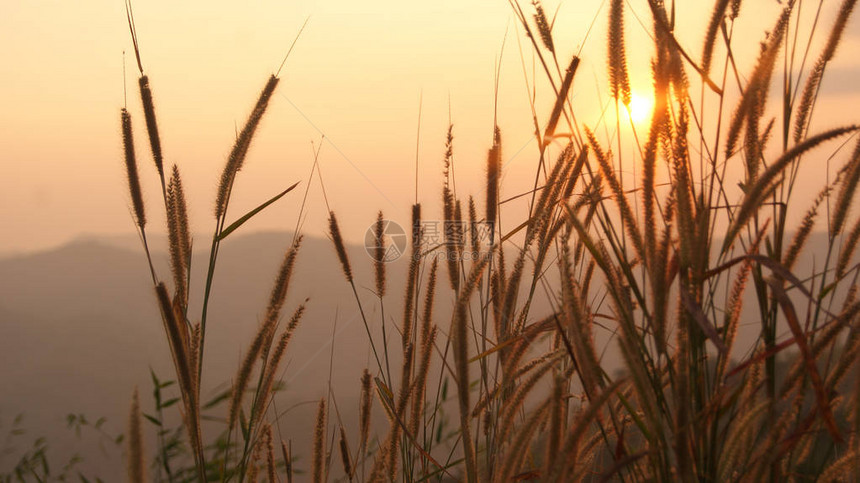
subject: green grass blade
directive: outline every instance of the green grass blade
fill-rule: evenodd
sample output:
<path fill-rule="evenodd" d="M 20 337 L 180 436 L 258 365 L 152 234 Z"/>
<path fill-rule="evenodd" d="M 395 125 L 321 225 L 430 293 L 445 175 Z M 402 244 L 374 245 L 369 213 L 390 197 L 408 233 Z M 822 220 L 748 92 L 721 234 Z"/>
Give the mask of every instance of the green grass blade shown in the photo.
<path fill-rule="evenodd" d="M 275 202 L 298 186 L 299 182 L 296 183 L 244 215 L 222 231 L 218 237 L 218 241 L 222 241 L 228 236 L 251 218 L 270 205 Z"/>

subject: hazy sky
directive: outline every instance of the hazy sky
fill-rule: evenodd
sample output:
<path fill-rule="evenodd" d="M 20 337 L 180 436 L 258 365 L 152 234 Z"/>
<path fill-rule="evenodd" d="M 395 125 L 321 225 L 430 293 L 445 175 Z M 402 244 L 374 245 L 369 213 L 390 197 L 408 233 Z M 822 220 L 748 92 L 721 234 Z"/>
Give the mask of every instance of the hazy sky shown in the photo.
<path fill-rule="evenodd" d="M 444 136 L 450 115 L 455 125 L 455 170 L 459 194 L 481 194 L 486 152 L 492 138 L 494 67 L 501 60 L 498 118 L 503 134 L 505 168 L 503 199 L 531 188 L 537 156 L 527 95 L 535 74 L 531 49 L 505 0 L 368 1 L 149 1 L 136 1 L 135 14 L 144 68 L 152 81 L 166 162 L 178 164 L 184 177 L 195 232 L 210 234 L 215 186 L 231 144 L 268 75 L 274 71 L 306 17 L 310 20 L 282 74 L 282 80 L 235 187 L 231 219 L 298 180 L 303 184 L 246 229 L 293 229 L 313 158 L 312 143 L 322 143 L 320 160 L 330 207 L 339 214 L 346 238 L 359 241 L 380 208 L 391 218 L 406 221 L 413 201 L 419 98 L 423 98 L 419 148 L 420 198 L 429 217 L 438 213 Z M 158 230 L 159 189 L 146 139 L 124 6 L 121 0 L 4 0 L 0 10 L 0 209 L 0 254 L 52 247 L 82 234 L 133 234 L 119 135 L 119 112 L 123 104 L 123 50 L 126 54 L 128 105 L 133 117 L 138 157 L 152 225 Z M 606 5 L 596 1 L 544 2 L 550 16 L 559 7 L 554 29 L 560 64 L 581 48 L 583 59 L 572 90 L 572 101 L 579 121 L 602 132 L 601 108 L 607 101 L 605 62 Z M 860 25 L 855 14 L 825 82 L 815 121 L 820 128 L 860 120 Z M 650 90 L 648 36 L 632 12 L 652 28 L 645 0 L 630 0 L 627 12 L 628 55 L 635 92 L 647 97 Z M 772 27 L 776 1 L 745 2 L 736 28 L 745 48 L 735 52 L 741 73 L 749 73 L 765 29 Z M 702 31 L 713 2 L 678 2 L 679 38 L 696 60 L 701 55 Z M 326 211 L 318 180 L 312 181 L 305 231 L 318 234 L 324 232 Z M 539 69 L 536 106 L 544 124 L 553 102 Z M 833 5 L 823 9 L 816 46 L 833 19 Z M 817 2 L 804 2 L 801 27 L 811 25 Z M 585 34 L 596 15 L 594 27 L 587 39 Z"/>

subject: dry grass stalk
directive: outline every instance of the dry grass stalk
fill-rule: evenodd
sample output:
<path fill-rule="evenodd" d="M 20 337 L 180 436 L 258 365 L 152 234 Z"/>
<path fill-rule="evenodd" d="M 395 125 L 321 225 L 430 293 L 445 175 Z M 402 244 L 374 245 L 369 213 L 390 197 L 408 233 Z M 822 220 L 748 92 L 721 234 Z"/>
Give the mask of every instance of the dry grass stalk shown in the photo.
<path fill-rule="evenodd" d="M 189 247 L 186 240 L 187 233 L 182 232 L 183 217 L 187 229 L 187 213 L 181 213 L 185 203 L 177 198 L 182 194 L 178 169 L 174 164 L 174 169 L 168 185 L 166 203 L 168 240 L 171 270 L 174 281 L 174 301 L 177 318 L 184 320 L 185 309 L 187 305 L 188 293 L 188 254 L 185 250 Z"/>
<path fill-rule="evenodd" d="M 735 237 L 739 231 L 752 217 L 758 209 L 761 203 L 774 188 L 773 182 L 788 166 L 792 162 L 807 151 L 829 140 L 859 130 L 859 126 L 848 126 L 846 127 L 833 129 L 808 138 L 786 151 L 765 170 L 757 179 L 754 185 L 747 187 L 744 199 L 741 205 L 735 212 L 733 221 L 727 230 L 722 251 L 724 252 L 734 241 Z"/>
<path fill-rule="evenodd" d="M 817 480 L 823 483 L 834 483 L 847 481 L 858 476 L 857 460 L 860 459 L 860 448 L 855 446 L 837 459 L 834 463 L 823 472 Z"/>
<path fill-rule="evenodd" d="M 386 253 L 384 236 L 385 222 L 382 211 L 379 210 L 377 220 L 374 227 L 374 243 L 375 243 L 373 255 L 375 272 L 375 279 L 377 296 L 382 298 L 385 294 L 385 253 Z"/>
<path fill-rule="evenodd" d="M 474 199 L 470 194 L 468 201 L 469 231 L 469 235 L 471 254 L 471 259 L 476 258 L 480 253 L 480 244 L 477 215 L 477 211 Z"/>
<path fill-rule="evenodd" d="M 832 239 L 841 231 L 844 225 L 854 197 L 858 184 L 860 184 L 860 140 L 858 140 L 849 162 L 846 166 L 844 179 L 842 180 L 831 219 L 830 228 L 830 235 Z"/>
<path fill-rule="evenodd" d="M 413 386 L 414 390 L 410 423 L 410 432 L 417 437 L 418 431 L 422 424 L 422 417 L 427 378 L 436 336 L 436 327 L 432 323 L 433 302 L 435 295 L 436 278 L 438 263 L 438 259 L 434 257 L 425 292 L 424 308 L 421 323 L 419 354 L 419 364 L 415 382 Z"/>
<path fill-rule="evenodd" d="M 645 259 L 644 248 L 637 222 L 630 207 L 620 183 L 610 162 L 609 157 L 605 154 L 591 131 L 586 128 L 585 132 L 595 156 L 598 161 L 602 175 L 608 180 L 615 201 L 618 206 L 623 226 L 629 237 L 633 243 L 636 254 L 640 259 Z"/>
<path fill-rule="evenodd" d="M 542 42 L 549 52 L 555 54 L 555 49 L 551 30 L 551 26 L 547 18 L 544 10 L 539 0 L 533 0 L 532 2 L 535 9 L 534 19 Z"/>
<path fill-rule="evenodd" d="M 198 467 L 199 472 L 203 472 L 203 448 L 200 429 L 199 408 L 197 397 L 197 391 L 194 385 L 195 378 L 191 373 L 191 365 L 189 361 L 188 346 L 184 343 L 188 340 L 187 327 L 184 321 L 179 321 L 176 317 L 170 297 L 164 284 L 158 283 L 155 289 L 168 339 L 186 414 L 184 418 L 192 448 Z"/>
<path fill-rule="evenodd" d="M 544 474 L 548 474 L 550 470 L 554 465 L 561 443 L 562 435 L 566 426 L 566 415 L 567 401 L 565 395 L 565 391 L 568 381 L 560 374 L 556 374 L 552 390 L 549 417 L 549 433 L 546 451 L 544 470 Z"/>
<path fill-rule="evenodd" d="M 512 389 L 517 379 L 526 375 L 531 371 L 539 367 L 543 375 L 547 369 L 551 369 L 565 354 L 560 350 L 554 350 L 535 358 L 520 366 L 517 365 L 529 347 L 530 338 L 521 344 L 513 351 L 516 355 L 505 360 L 506 368 L 503 373 L 508 375 L 491 390 L 482 396 L 475 405 L 472 411 L 472 417 L 477 417 L 492 401 L 498 397 L 499 393 L 507 389 Z"/>
<path fill-rule="evenodd" d="M 264 343 L 270 332 L 271 328 L 268 323 L 262 323 L 248 349 L 238 370 L 232 388 L 229 410 L 228 427 L 232 428 L 236 422 L 241 408 L 243 397 L 249 383 L 253 369 L 263 348 Z"/>
<path fill-rule="evenodd" d="M 415 320 L 415 299 L 417 295 L 416 288 L 418 281 L 421 257 L 419 253 L 415 251 L 415 247 L 413 245 L 413 252 L 410 261 L 407 275 L 406 288 L 404 296 L 404 309 L 402 321 L 402 346 L 405 350 L 406 346 L 413 343 L 413 332 Z"/>
<path fill-rule="evenodd" d="M 344 473 L 351 482 L 353 479 L 353 469 L 348 442 L 344 428 L 340 425 L 340 433 L 339 446 Z"/>
<path fill-rule="evenodd" d="M 121 124 L 125 164 L 133 210 L 135 217 L 135 222 L 142 231 L 146 223 L 146 219 L 145 210 L 137 166 L 132 132 L 131 119 L 130 115 L 124 107 L 121 111 Z"/>
<path fill-rule="evenodd" d="M 840 8 L 836 21 L 830 31 L 826 45 L 808 77 L 802 93 L 800 102 L 795 120 L 794 142 L 798 144 L 806 132 L 814 105 L 827 64 L 831 61 L 840 42 L 847 23 L 856 4 L 856 0 L 844 0 Z"/>
<path fill-rule="evenodd" d="M 702 69 L 706 74 L 709 73 L 712 59 L 714 46 L 719 28 L 724 21 L 725 13 L 729 5 L 729 0 L 716 0 L 706 32 L 701 65 Z"/>
<path fill-rule="evenodd" d="M 555 465 L 552 472 L 545 476 L 545 481 L 564 481 L 564 476 L 570 463 L 577 461 L 577 456 L 579 453 L 579 446 L 582 440 L 586 435 L 585 431 L 590 424 L 599 414 L 600 409 L 609 399 L 623 382 L 623 380 L 619 380 L 610 385 L 606 388 L 589 403 L 587 407 L 579 412 L 568 431 L 568 435 L 565 440 L 558 455 L 557 460 L 563 463 Z"/>
<path fill-rule="evenodd" d="M 622 101 L 625 106 L 629 106 L 631 101 L 630 84 L 627 70 L 624 37 L 624 29 L 623 12 L 624 4 L 623 0 L 611 0 L 610 5 L 608 42 L 608 60 L 610 83 L 610 88 L 615 99 Z"/>
<path fill-rule="evenodd" d="M 449 280 L 452 290 L 458 291 L 460 281 L 459 260 L 457 252 L 458 241 L 456 238 L 455 202 L 453 192 L 446 186 L 443 190 L 443 224 L 445 252 L 448 270 Z"/>
<path fill-rule="evenodd" d="M 561 282 L 562 298 L 562 305 L 565 322 L 564 326 L 570 335 L 570 341 L 573 347 L 575 359 L 583 386 L 587 394 L 595 394 L 598 387 L 602 382 L 601 372 L 594 346 L 592 327 L 593 320 L 581 302 L 582 296 L 588 296 L 577 289 L 570 259 L 569 247 L 566 242 L 562 247 L 561 264 L 562 278 Z"/>
<path fill-rule="evenodd" d="M 517 433 L 512 439 L 506 455 L 502 459 L 501 467 L 495 475 L 494 481 L 501 483 L 511 481 L 515 471 L 519 469 L 528 452 L 528 446 L 535 432 L 547 416 L 552 401 L 552 397 L 545 400 L 539 407 L 532 409 L 529 416 Z"/>
<path fill-rule="evenodd" d="M 474 444 L 471 437 L 469 391 L 467 305 L 489 259 L 486 255 L 473 265 L 471 271 L 458 295 L 450 332 L 453 344 L 456 376 L 458 391 L 458 398 L 460 413 L 460 421 L 465 460 L 467 479 L 470 483 L 477 483 L 477 463 Z"/>
<path fill-rule="evenodd" d="M 147 75 L 142 75 L 139 79 L 139 87 L 144 113 L 145 120 L 154 162 L 162 184 L 162 190 L 165 186 L 165 181 L 163 163 L 163 157 L 161 144 L 156 117 L 151 87 Z"/>
<path fill-rule="evenodd" d="M 272 327 L 276 324 L 288 293 L 291 278 L 295 264 L 296 259 L 302 242 L 302 236 L 297 236 L 290 248 L 285 254 L 284 258 L 281 264 L 270 296 L 268 305 L 266 310 L 265 323 Z"/>
<path fill-rule="evenodd" d="M 421 219 L 421 205 L 417 203 L 412 205 L 412 247 L 418 247 L 414 249 L 420 253 L 421 251 L 422 236 Z"/>
<path fill-rule="evenodd" d="M 172 172 L 173 189 L 175 200 L 175 215 L 177 219 L 180 247 L 186 261 L 186 271 L 190 270 L 189 269 L 192 252 L 192 240 L 186 198 L 178 166 L 173 165 Z"/>
<path fill-rule="evenodd" d="M 414 437 L 418 438 L 418 433 L 423 424 L 423 419 L 424 401 L 431 360 L 433 354 L 432 349 L 435 343 L 437 335 L 437 327 L 433 325 L 426 337 L 422 337 L 422 347 L 420 355 L 419 365 L 414 384 L 414 392 L 412 400 L 412 412 L 410 420 L 410 431 Z"/>
<path fill-rule="evenodd" d="M 284 462 L 286 478 L 287 483 L 292 483 L 292 462 L 291 458 L 290 453 L 285 442 L 281 440 L 281 447 L 282 455 Z"/>
<path fill-rule="evenodd" d="M 259 421 L 263 415 L 271 397 L 273 397 L 272 390 L 277 376 L 277 372 L 292 336 L 300 321 L 305 311 L 305 304 L 301 304 L 296 310 L 290 320 L 279 341 L 271 355 L 265 367 L 265 372 L 261 380 L 256 398 L 256 404 L 254 410 L 254 422 Z"/>
<path fill-rule="evenodd" d="M 515 419 L 523 409 L 523 405 L 526 399 L 541 379 L 554 368 L 557 368 L 557 364 L 562 352 L 553 353 L 551 358 L 546 362 L 540 365 L 529 374 L 528 378 L 513 387 L 513 392 L 512 396 L 504 400 L 501 410 L 501 420 L 496 429 L 498 437 L 501 441 L 507 441 L 509 432 L 513 429 Z"/>
<path fill-rule="evenodd" d="M 260 470 L 259 463 L 263 457 L 263 453 L 264 449 L 263 444 L 263 440 L 261 437 L 254 446 L 250 460 L 246 471 L 243 480 L 252 483 L 257 483 L 257 478 Z"/>
<path fill-rule="evenodd" d="M 744 412 L 736 418 L 736 424 L 733 424 L 726 438 L 723 452 L 720 459 L 719 473 L 721 481 L 728 481 L 736 469 L 744 466 L 742 458 L 748 457 L 753 444 L 755 435 L 760 426 L 760 418 L 770 405 L 769 401 L 759 401 L 755 406 L 744 408 Z"/>
<path fill-rule="evenodd" d="M 783 258 L 783 265 L 787 271 L 792 271 L 799 256 L 814 227 L 820 205 L 825 200 L 830 196 L 831 188 L 827 185 L 818 195 L 802 220 Z"/>
<path fill-rule="evenodd" d="M 845 273 L 857 247 L 860 240 L 860 218 L 858 218 L 846 237 L 839 254 L 836 269 L 837 276 L 841 278 Z"/>
<path fill-rule="evenodd" d="M 394 413 L 392 418 L 391 431 L 387 441 L 388 445 L 386 459 L 388 471 L 388 476 L 391 481 L 396 481 L 396 477 L 398 466 L 400 442 L 402 431 L 402 426 L 408 405 L 410 395 L 412 391 L 411 384 L 411 376 L 414 357 L 414 346 L 412 342 L 408 342 L 404 345 L 403 354 L 404 359 L 401 371 L 401 381 L 398 399 L 394 408 Z"/>
<path fill-rule="evenodd" d="M 369 372 L 366 368 L 362 374 L 361 385 L 360 410 L 359 417 L 360 441 L 359 444 L 359 457 L 361 460 L 369 438 L 369 434 L 371 419 L 371 411 L 373 396 L 371 389 L 372 378 Z"/>
<path fill-rule="evenodd" d="M 721 381 L 726 371 L 730 358 L 732 349 L 736 338 L 738 326 L 742 312 L 743 304 L 743 295 L 745 291 L 747 283 L 753 267 L 752 261 L 747 258 L 740 266 L 730 292 L 726 307 L 727 307 L 726 315 L 724 321 L 724 333 L 723 337 L 725 345 L 728 349 L 719 360 L 717 368 L 717 380 Z M 764 239 L 765 230 L 761 230 L 747 252 L 748 256 L 757 254 Z"/>
<path fill-rule="evenodd" d="M 661 76 L 655 65 L 654 74 L 656 81 L 655 106 L 649 130 L 649 135 L 644 149 L 642 186 L 643 190 L 643 204 L 646 263 L 654 267 L 656 252 L 657 223 L 656 210 L 657 199 L 655 183 L 656 169 L 660 139 L 660 134 L 664 128 L 666 117 L 666 81 L 665 76 Z M 656 270 L 652 268 L 648 273 L 657 274 Z"/>
<path fill-rule="evenodd" d="M 191 333 L 191 337 L 189 353 L 189 359 L 191 366 L 191 373 L 193 381 L 193 387 L 199 398 L 200 386 L 200 382 L 198 378 L 200 361 L 199 358 L 199 351 L 202 334 L 201 333 L 201 325 L 199 322 L 194 325 Z"/>
<path fill-rule="evenodd" d="M 329 229 L 330 235 L 335 246 L 336 252 L 346 279 L 349 283 L 353 283 L 353 277 L 351 267 L 345 247 L 338 225 L 334 212 L 329 212 Z"/>
<path fill-rule="evenodd" d="M 485 221 L 489 225 L 490 240 L 491 244 L 494 238 L 498 209 L 501 172 L 502 165 L 501 134 L 497 125 L 494 130 L 493 144 L 488 153 L 487 160 L 486 208 Z"/>
<path fill-rule="evenodd" d="M 326 404 L 325 398 L 321 398 L 318 407 L 313 443 L 312 464 L 312 481 L 315 483 L 323 483 L 326 479 L 326 471 L 325 467 L 326 453 L 325 443 L 326 437 L 326 423 L 327 419 Z"/>
<path fill-rule="evenodd" d="M 135 387 L 129 414 L 128 427 L 128 460 L 127 465 L 129 482 L 134 483 L 144 483 L 146 480 L 146 467 L 144 451 L 144 442 L 142 424 L 142 419 L 137 388 Z"/>
<path fill-rule="evenodd" d="M 275 468 L 276 468 L 274 452 L 274 443 L 271 425 L 267 424 L 263 427 L 262 436 L 264 443 L 265 441 L 266 463 L 267 475 L 269 483 L 273 483 L 277 481 L 276 477 Z"/>
<path fill-rule="evenodd" d="M 782 41 L 789 19 L 791 10 L 786 8 L 771 31 L 768 40 L 760 54 L 749 81 L 730 123 L 726 143 L 726 156 L 730 157 L 734 153 L 741 129 L 745 122 L 749 120 L 757 122 L 763 112 L 763 108 L 770 82 Z M 751 142 L 757 141 L 757 135 L 747 141 Z M 747 163 L 758 162 L 758 159 L 752 160 L 747 159 Z"/>

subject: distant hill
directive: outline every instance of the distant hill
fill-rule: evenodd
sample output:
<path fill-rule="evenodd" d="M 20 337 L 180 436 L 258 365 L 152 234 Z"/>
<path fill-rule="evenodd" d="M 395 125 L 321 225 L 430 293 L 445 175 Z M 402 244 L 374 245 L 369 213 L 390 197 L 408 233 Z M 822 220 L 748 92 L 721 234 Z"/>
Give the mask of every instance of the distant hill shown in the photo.
<path fill-rule="evenodd" d="M 109 418 L 108 429 L 121 433 L 134 386 L 140 387 L 145 411 L 152 406 L 149 366 L 163 379 L 172 378 L 173 371 L 143 251 L 126 249 L 114 240 L 107 242 L 83 239 L 50 251 L 0 260 L 0 439 L 16 414 L 25 413 L 24 426 L 35 436 L 47 435 L 59 454 L 74 450 L 86 453 L 86 445 L 77 443 L 64 424 L 66 413 L 84 413 L 92 420 L 102 416 Z M 337 354 L 331 378 L 342 412 L 358 406 L 349 400 L 357 394 L 361 372 L 368 364 L 368 342 L 350 287 L 346 283 L 329 239 L 304 238 L 285 310 L 286 318 L 304 298 L 310 298 L 306 314 L 289 349 L 284 379 L 288 387 L 277 399 L 280 410 L 305 401 L 315 401 L 327 392 L 332 334 L 337 320 L 335 343 Z M 262 233 L 226 239 L 222 246 L 214 286 L 207 332 L 203 394 L 211 396 L 229 383 L 263 313 L 275 274 L 293 235 L 287 233 Z M 282 433 L 300 443 L 311 435 L 314 405 L 299 406 L 282 420 Z M 191 314 L 198 317 L 208 252 L 208 240 L 197 240 L 194 258 Z M 357 279 L 372 285 L 369 258 L 362 247 L 348 248 Z M 121 458 L 114 453 L 113 465 L 89 453 L 101 475 L 110 481 L 121 476 Z M 379 316 L 374 294 L 359 287 L 370 321 L 379 331 Z M 389 264 L 391 287 L 401 286 L 406 266 L 400 261 Z M 386 301 L 389 320 L 399 318 L 401 300 L 396 296 Z M 161 278 L 169 278 L 164 251 L 155 252 Z M 0 458 L 0 471 L 15 463 L 10 457 Z M 33 438 L 19 440 L 29 445 Z"/>

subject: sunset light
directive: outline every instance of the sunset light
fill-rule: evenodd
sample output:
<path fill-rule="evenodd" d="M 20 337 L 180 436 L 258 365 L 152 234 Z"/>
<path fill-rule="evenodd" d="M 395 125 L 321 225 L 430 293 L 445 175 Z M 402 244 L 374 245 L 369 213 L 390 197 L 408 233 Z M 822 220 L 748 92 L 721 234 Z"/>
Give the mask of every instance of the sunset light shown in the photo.
<path fill-rule="evenodd" d="M 483 0 L 258 0 L 95 0 L 79 2 L 5 0 L 0 17 L 0 406 L 0 481 L 258 482 L 430 483 L 726 481 L 860 481 L 860 38 L 859 0 Z"/>
<path fill-rule="evenodd" d="M 629 108 L 629 114 L 632 121 L 636 126 L 647 124 L 650 120 L 654 104 L 653 96 L 646 95 L 634 92 L 631 97 L 631 102 Z"/>

